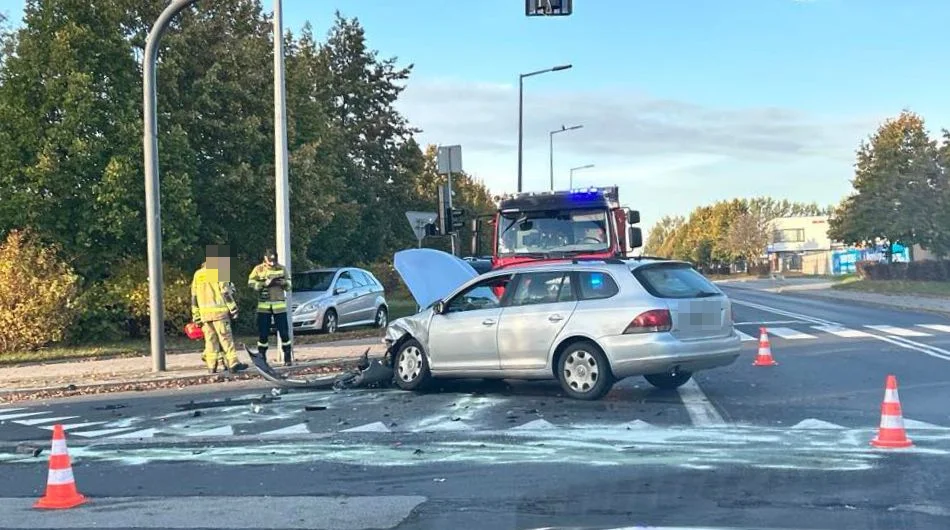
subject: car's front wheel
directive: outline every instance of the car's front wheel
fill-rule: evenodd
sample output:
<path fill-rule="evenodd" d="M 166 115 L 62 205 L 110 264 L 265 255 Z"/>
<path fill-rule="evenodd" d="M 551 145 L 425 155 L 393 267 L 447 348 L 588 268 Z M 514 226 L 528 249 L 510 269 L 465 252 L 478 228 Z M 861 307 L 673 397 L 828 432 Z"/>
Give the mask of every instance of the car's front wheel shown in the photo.
<path fill-rule="evenodd" d="M 394 373 L 396 384 L 404 390 L 418 390 L 424 387 L 431 378 L 426 355 L 420 343 L 414 339 L 409 339 L 402 344 L 395 355 L 394 364 Z"/>
<path fill-rule="evenodd" d="M 327 334 L 335 334 L 338 330 L 338 318 L 337 314 L 332 308 L 326 311 L 324 316 L 322 328 L 323 332 Z"/>
<path fill-rule="evenodd" d="M 572 398 L 584 400 L 596 400 L 601 398 L 609 392 L 613 385 L 613 377 L 606 357 L 599 347 L 589 341 L 578 341 L 568 346 L 560 356 L 557 369 L 558 379 L 564 391 Z"/>
<path fill-rule="evenodd" d="M 689 372 L 677 372 L 675 373 L 670 373 L 652 374 L 644 375 L 644 378 L 652 385 L 661 389 L 671 390 L 679 388 L 690 380 L 693 374 Z"/>

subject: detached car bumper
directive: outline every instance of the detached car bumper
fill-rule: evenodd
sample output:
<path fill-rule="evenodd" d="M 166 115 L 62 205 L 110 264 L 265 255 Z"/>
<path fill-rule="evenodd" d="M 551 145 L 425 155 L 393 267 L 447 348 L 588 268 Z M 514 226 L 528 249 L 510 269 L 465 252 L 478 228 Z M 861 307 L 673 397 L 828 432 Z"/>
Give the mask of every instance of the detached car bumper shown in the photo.
<path fill-rule="evenodd" d="M 690 340 L 681 340 L 668 333 L 633 334 L 606 337 L 599 340 L 609 360 L 614 375 L 619 378 L 651 374 L 668 373 L 674 370 L 678 371 L 695 372 L 730 365 L 738 358 L 741 348 L 741 338 L 734 332 L 729 336 Z"/>

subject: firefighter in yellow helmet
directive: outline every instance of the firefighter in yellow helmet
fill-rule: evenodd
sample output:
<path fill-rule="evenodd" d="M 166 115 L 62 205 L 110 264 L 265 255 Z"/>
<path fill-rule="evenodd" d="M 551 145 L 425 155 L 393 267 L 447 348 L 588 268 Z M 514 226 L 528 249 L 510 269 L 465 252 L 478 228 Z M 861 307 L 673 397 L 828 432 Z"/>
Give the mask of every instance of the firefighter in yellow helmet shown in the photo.
<path fill-rule="evenodd" d="M 259 332 L 258 354 L 266 360 L 266 354 L 268 349 L 270 332 L 273 327 L 277 328 L 284 365 L 289 367 L 292 363 L 292 342 L 289 337 L 289 322 L 287 308 L 286 292 L 291 291 L 291 278 L 285 267 L 277 262 L 276 252 L 270 249 L 265 252 L 264 261 L 252 270 L 249 277 L 249 286 L 260 294 L 257 309 L 258 328 Z"/>
<path fill-rule="evenodd" d="M 191 287 L 192 321 L 201 325 L 205 340 L 205 347 L 202 358 L 211 373 L 215 373 L 220 360 L 224 361 L 225 368 L 233 373 L 248 369 L 247 365 L 239 361 L 234 344 L 231 323 L 238 315 L 238 308 L 233 296 L 233 290 L 229 285 L 229 268 L 230 260 L 226 247 L 212 245 L 207 248 L 207 258 L 200 269 L 195 272 Z"/>

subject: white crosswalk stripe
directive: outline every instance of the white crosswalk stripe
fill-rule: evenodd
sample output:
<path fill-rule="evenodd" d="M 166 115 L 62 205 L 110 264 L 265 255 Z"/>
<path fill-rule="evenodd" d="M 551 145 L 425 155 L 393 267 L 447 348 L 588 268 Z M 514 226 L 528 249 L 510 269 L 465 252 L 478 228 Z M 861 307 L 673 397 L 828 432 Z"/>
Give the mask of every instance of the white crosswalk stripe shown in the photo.
<path fill-rule="evenodd" d="M 791 328 L 781 327 L 776 327 L 768 330 L 768 333 L 788 340 L 813 339 L 817 338 L 816 336 L 798 331 Z"/>
<path fill-rule="evenodd" d="M 859 330 L 852 329 L 839 326 L 813 326 L 812 329 L 846 338 L 856 338 L 871 337 L 869 333 Z"/>
<path fill-rule="evenodd" d="M 917 327 L 921 327 L 935 331 L 950 333 L 950 325 L 940 324 L 922 324 Z"/>
<path fill-rule="evenodd" d="M 736 331 L 740 338 L 742 342 L 752 341 L 756 341 L 757 339 L 756 338 L 741 331 L 737 329 Z"/>
<path fill-rule="evenodd" d="M 0 421 L 11 420 L 28 417 L 42 415 L 52 413 L 49 411 L 43 411 L 39 412 L 24 412 L 9 414 L 0 415 Z"/>
<path fill-rule="evenodd" d="M 867 325 L 863 327 L 878 331 L 886 334 L 904 337 L 919 337 L 932 336 L 928 333 L 926 333 L 909 329 L 887 325 Z"/>
<path fill-rule="evenodd" d="M 74 419 L 79 416 L 62 416 L 60 417 L 48 417 L 28 419 L 16 420 L 13 422 L 22 425 L 30 426 L 39 425 L 46 423 L 60 422 L 65 420 Z"/>
<path fill-rule="evenodd" d="M 101 425 L 107 422 L 100 421 L 98 422 L 88 422 L 68 424 L 64 424 L 63 427 L 64 431 L 70 431 L 76 429 L 81 429 L 97 425 Z M 56 427 L 54 425 L 40 427 L 47 430 L 52 430 Z"/>
<path fill-rule="evenodd" d="M 109 429 L 102 429 L 90 431 L 72 432 L 73 435 L 82 437 L 87 438 L 91 438 L 108 436 L 131 430 L 130 428 L 111 428 Z"/>

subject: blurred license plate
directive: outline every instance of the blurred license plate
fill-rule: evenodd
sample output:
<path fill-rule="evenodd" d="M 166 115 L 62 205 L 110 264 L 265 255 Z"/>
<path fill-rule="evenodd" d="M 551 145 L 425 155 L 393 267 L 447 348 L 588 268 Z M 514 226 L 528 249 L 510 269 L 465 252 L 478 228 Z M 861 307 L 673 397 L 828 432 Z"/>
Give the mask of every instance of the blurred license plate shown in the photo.
<path fill-rule="evenodd" d="M 690 326 L 721 326 L 721 306 L 720 302 L 706 301 L 691 301 L 686 303 L 686 312 L 688 316 L 688 321 Z"/>

